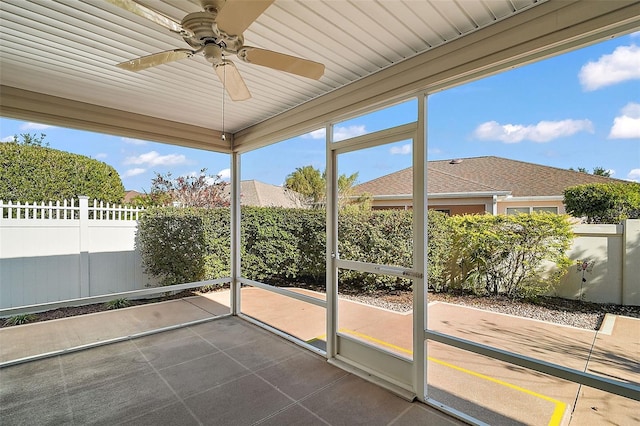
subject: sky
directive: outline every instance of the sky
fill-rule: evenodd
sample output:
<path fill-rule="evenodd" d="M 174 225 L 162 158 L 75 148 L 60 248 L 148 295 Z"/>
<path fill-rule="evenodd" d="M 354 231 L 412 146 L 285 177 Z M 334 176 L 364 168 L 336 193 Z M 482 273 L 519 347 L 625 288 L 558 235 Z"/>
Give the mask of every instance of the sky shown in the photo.
<path fill-rule="evenodd" d="M 428 102 L 428 160 L 442 160 L 492 155 L 566 169 L 601 167 L 611 172 L 612 177 L 640 182 L 640 31 L 539 62 L 523 66 L 480 80 L 430 95 Z M 230 157 L 227 155 L 132 139 L 0 118 L 0 141 L 5 142 L 20 134 L 45 134 L 49 147 L 84 155 L 107 163 L 117 170 L 127 190 L 149 191 L 152 179 L 156 174 L 193 175 L 207 168 L 207 174 L 229 178 Z M 323 171 L 325 166 L 325 140 L 324 129 L 241 155 L 242 180 L 253 179 L 280 186 L 295 168 L 311 165 Z M 358 184 L 411 166 L 411 142 L 406 141 L 339 156 L 338 173 L 358 173 Z M 335 125 L 335 141 L 414 121 L 417 117 L 415 99 L 389 108 Z"/>

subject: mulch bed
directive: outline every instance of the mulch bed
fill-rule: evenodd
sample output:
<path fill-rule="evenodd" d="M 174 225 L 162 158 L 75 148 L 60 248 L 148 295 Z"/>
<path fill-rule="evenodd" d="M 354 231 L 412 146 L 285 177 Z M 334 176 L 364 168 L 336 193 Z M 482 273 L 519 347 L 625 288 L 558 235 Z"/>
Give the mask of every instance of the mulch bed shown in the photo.
<path fill-rule="evenodd" d="M 543 310 L 567 312 L 595 313 L 602 314 L 608 313 L 640 318 L 640 306 L 625 306 L 610 304 L 599 304 L 552 297 L 541 297 L 535 303 L 511 299 L 501 296 L 489 296 L 457 295 L 446 293 L 429 293 L 428 301 L 439 301 L 482 308 L 486 306 L 524 304 Z M 103 303 L 72 307 L 65 307 L 39 313 L 33 314 L 34 318 L 31 322 L 39 322 L 99 312 L 108 311 L 108 306 Z M 202 293 L 194 289 L 149 299 L 130 300 L 130 306 L 134 306 L 184 298 L 197 295 Z M 389 304 L 409 306 L 412 304 L 412 292 L 407 292 L 374 294 L 369 295 L 383 300 Z M 12 326 L 5 324 L 5 320 L 0 320 L 0 328 Z M 313 289 L 318 291 L 325 290 L 319 287 Z"/>

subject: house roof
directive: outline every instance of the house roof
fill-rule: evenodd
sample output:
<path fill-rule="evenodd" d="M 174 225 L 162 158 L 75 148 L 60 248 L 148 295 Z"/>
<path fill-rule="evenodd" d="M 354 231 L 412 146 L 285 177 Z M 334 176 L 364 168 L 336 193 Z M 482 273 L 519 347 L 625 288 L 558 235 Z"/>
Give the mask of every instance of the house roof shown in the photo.
<path fill-rule="evenodd" d="M 134 190 L 126 190 L 125 193 L 124 197 L 124 201 L 125 203 L 129 203 L 136 197 L 144 195 L 144 194 Z"/>
<path fill-rule="evenodd" d="M 283 187 L 269 184 L 255 180 L 246 180 L 241 182 L 241 205 L 246 206 L 269 207 L 276 207 L 299 208 L 303 206 L 300 202 L 300 197 L 296 197 L 294 193 Z"/>
<path fill-rule="evenodd" d="M 493 156 L 486 156 L 451 160 L 427 161 L 428 186 L 428 194 L 463 193 L 468 194 L 494 192 L 508 192 L 515 197 L 550 196 L 562 196 L 565 188 L 579 184 L 596 183 L 625 182 L 620 180 L 569 170 Z M 353 189 L 357 193 L 369 193 L 375 196 L 412 194 L 412 167 L 358 185 Z"/>

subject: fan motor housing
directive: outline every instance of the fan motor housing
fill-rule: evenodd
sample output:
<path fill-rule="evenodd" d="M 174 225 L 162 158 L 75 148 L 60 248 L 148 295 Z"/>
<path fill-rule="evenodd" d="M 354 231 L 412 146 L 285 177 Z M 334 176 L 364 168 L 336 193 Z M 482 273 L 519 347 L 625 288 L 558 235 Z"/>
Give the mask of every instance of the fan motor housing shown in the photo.
<path fill-rule="evenodd" d="M 235 35 L 231 36 L 224 33 L 219 30 L 216 23 L 217 12 L 197 12 L 186 15 L 181 22 L 181 27 L 189 32 L 188 36 L 183 37 L 186 42 L 191 46 L 197 49 L 211 43 L 215 43 L 226 51 L 234 53 L 243 46 L 243 37 Z"/>

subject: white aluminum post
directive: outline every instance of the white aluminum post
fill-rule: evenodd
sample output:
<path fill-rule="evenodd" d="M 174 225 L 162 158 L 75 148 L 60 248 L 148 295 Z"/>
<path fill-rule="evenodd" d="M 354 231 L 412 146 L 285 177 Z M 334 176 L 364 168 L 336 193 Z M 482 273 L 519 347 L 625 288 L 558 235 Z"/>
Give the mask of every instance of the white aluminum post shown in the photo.
<path fill-rule="evenodd" d="M 232 315 L 237 315 L 241 313 L 241 284 L 239 281 L 241 274 L 241 251 L 240 247 L 241 235 L 241 208 L 240 204 L 241 196 L 241 191 L 240 154 L 234 151 L 231 155 L 231 194 L 230 198 L 231 210 L 230 226 L 231 244 L 230 251 L 231 257 L 230 261 L 231 267 L 231 311 Z"/>
<path fill-rule="evenodd" d="M 326 126 L 326 355 L 328 359 L 335 358 L 337 353 L 337 319 L 338 315 L 337 311 L 338 307 L 338 273 L 335 267 L 335 260 L 338 256 L 337 217 L 337 210 L 336 155 L 332 148 L 332 139 L 333 125 L 330 124 Z"/>
<path fill-rule="evenodd" d="M 413 254 L 413 269 L 423 277 L 413 279 L 413 350 L 414 384 L 415 393 L 420 400 L 424 401 L 426 397 L 426 345 L 424 334 L 427 324 L 426 292 L 427 288 L 427 262 L 426 258 L 427 248 L 427 157 L 427 98 L 426 94 L 419 94 L 418 99 L 418 119 L 416 135 L 413 142 L 413 237 L 414 241 Z"/>

